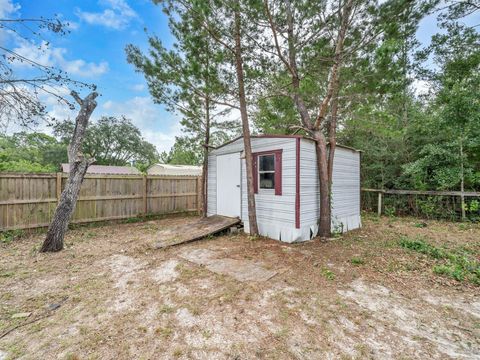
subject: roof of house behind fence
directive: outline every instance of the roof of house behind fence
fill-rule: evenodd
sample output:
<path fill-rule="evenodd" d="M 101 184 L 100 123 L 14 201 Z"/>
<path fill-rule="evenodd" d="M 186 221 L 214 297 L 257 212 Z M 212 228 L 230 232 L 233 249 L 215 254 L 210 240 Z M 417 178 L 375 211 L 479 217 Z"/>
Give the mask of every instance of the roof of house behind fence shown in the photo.
<path fill-rule="evenodd" d="M 200 166 L 187 165 L 165 164 L 160 164 L 160 163 L 151 166 L 147 171 L 147 174 L 156 175 L 177 175 L 196 176 L 200 176 L 202 173 L 202 167 Z"/>
<path fill-rule="evenodd" d="M 136 168 L 129 166 L 120 166 L 98 165 L 90 165 L 87 171 L 88 174 L 110 174 L 133 175 L 138 175 L 142 173 Z M 70 168 L 69 164 L 62 164 L 62 171 L 66 173 L 70 172 Z"/>

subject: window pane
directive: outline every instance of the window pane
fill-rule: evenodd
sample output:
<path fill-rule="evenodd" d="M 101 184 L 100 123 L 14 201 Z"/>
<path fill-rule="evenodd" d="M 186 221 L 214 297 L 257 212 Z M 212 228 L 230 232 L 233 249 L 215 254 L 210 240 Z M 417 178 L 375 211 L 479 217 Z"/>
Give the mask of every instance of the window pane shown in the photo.
<path fill-rule="evenodd" d="M 271 155 L 263 155 L 259 156 L 259 170 L 262 171 L 273 171 L 275 170 L 274 165 L 274 156 L 273 154 Z"/>
<path fill-rule="evenodd" d="M 263 189 L 274 189 L 275 186 L 274 181 L 274 173 L 260 173 L 259 177 L 260 179 L 260 188 Z"/>

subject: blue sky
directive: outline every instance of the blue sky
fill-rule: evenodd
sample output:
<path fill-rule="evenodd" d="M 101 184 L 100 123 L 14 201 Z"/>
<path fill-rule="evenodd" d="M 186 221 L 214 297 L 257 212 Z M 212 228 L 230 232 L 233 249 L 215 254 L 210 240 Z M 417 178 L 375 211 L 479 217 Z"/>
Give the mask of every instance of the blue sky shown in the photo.
<path fill-rule="evenodd" d="M 69 72 L 72 78 L 96 84 L 101 95 L 93 117 L 97 118 L 103 115 L 118 115 L 123 114 L 132 119 L 136 125 L 140 127 L 147 140 L 155 144 L 159 151 L 167 150 L 173 145 L 174 137 L 180 133 L 177 117 L 165 111 L 163 107 L 152 102 L 143 75 L 135 72 L 133 66 L 127 63 L 124 48 L 130 43 L 140 46 L 144 50 L 148 49 L 145 28 L 161 37 L 167 47 L 172 41 L 166 18 L 159 6 L 154 5 L 151 0 L 128 1 L 122 0 L 89 0 L 85 1 L 57 0 L 28 1 L 22 0 L 0 0 L 0 15 L 16 15 L 20 17 L 51 17 L 56 13 L 63 19 L 71 23 L 71 31 L 68 35 L 48 38 L 52 40 L 49 49 L 38 55 L 42 62 L 57 66 Z M 46 103 L 50 106 L 51 112 L 58 118 L 73 116 L 66 108 L 55 103 L 53 99 L 47 99 Z M 32 45 L 10 43 L 15 48 L 22 47 L 23 51 L 30 56 L 35 49 Z M 24 68 L 17 71 L 26 71 Z"/>
<path fill-rule="evenodd" d="M 94 119 L 104 115 L 126 115 L 139 127 L 147 140 L 156 145 L 159 151 L 168 150 L 173 144 L 175 136 L 180 134 L 181 129 L 178 123 L 178 117 L 165 111 L 161 105 L 153 104 L 148 92 L 143 75 L 135 73 L 133 66 L 126 62 L 125 46 L 130 43 L 140 46 L 143 50 L 147 50 L 147 35 L 143 29 L 147 28 L 149 33 L 158 35 L 167 47 L 172 41 L 166 18 L 159 6 L 154 5 L 151 0 L 86 0 L 82 1 L 66 0 L 0 0 L 0 17 L 51 17 L 56 13 L 63 19 L 71 23 L 71 33 L 63 37 L 53 36 L 49 48 L 38 55 L 38 59 L 46 64 L 57 66 L 69 72 L 72 78 L 96 84 L 101 95 L 98 106 L 93 115 Z M 432 35 L 438 31 L 435 15 L 422 20 L 417 35 L 422 44 L 428 44 Z M 75 114 L 60 106 L 52 99 L 46 98 L 46 102 L 53 115 L 58 118 L 73 117 Z M 31 56 L 36 47 L 28 44 L 15 44 L 13 39 L 5 39 L 0 32 L 0 42 L 10 41 L 10 45 Z M 423 84 L 416 84 L 420 89 Z"/>

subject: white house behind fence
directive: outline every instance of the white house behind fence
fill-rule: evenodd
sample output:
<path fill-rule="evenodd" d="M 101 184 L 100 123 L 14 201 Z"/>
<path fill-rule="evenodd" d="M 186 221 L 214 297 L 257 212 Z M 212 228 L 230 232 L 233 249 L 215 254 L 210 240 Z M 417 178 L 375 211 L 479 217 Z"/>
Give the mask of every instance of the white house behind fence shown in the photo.
<path fill-rule="evenodd" d="M 184 165 L 162 164 L 155 164 L 150 167 L 147 171 L 147 175 L 157 175 L 180 176 L 202 176 L 202 167 L 198 166 Z"/>
<path fill-rule="evenodd" d="M 263 135 L 251 137 L 254 168 L 254 184 L 258 227 L 260 235 L 287 242 L 291 242 L 308 240 L 317 235 L 319 212 L 319 185 L 316 160 L 315 143 L 312 139 L 300 136 Z M 243 138 L 240 137 L 211 151 L 209 157 L 208 180 L 208 216 L 217 214 L 225 216 L 238 217 L 243 221 L 245 232 L 249 232 L 245 162 Z M 337 145 L 334 157 L 332 192 L 332 227 L 334 231 L 343 232 L 361 227 L 360 206 L 360 152 L 354 149 Z"/>

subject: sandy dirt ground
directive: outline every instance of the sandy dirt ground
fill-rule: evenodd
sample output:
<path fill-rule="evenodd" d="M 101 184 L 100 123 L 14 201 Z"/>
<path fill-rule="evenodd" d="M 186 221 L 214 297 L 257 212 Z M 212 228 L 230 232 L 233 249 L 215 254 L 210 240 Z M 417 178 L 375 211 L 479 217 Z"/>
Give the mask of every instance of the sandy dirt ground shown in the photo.
<path fill-rule="evenodd" d="M 420 237 L 437 246 L 465 246 L 480 255 L 480 226 L 427 221 L 424 227 L 416 227 L 416 219 L 364 219 L 364 228 L 324 242 L 318 240 L 291 245 L 268 239 L 250 237 L 242 233 L 215 237 L 163 250 L 153 249 L 158 232 L 177 225 L 196 221 L 194 217 L 175 217 L 141 223 L 82 227 L 68 232 L 65 251 L 53 254 L 37 253 L 44 235 L 31 235 L 7 244 L 0 244 L 0 336 L 11 331 L 0 339 L 0 359 L 353 359 L 480 359 L 480 287 L 433 274 L 433 259 L 398 246 L 399 236 Z"/>

